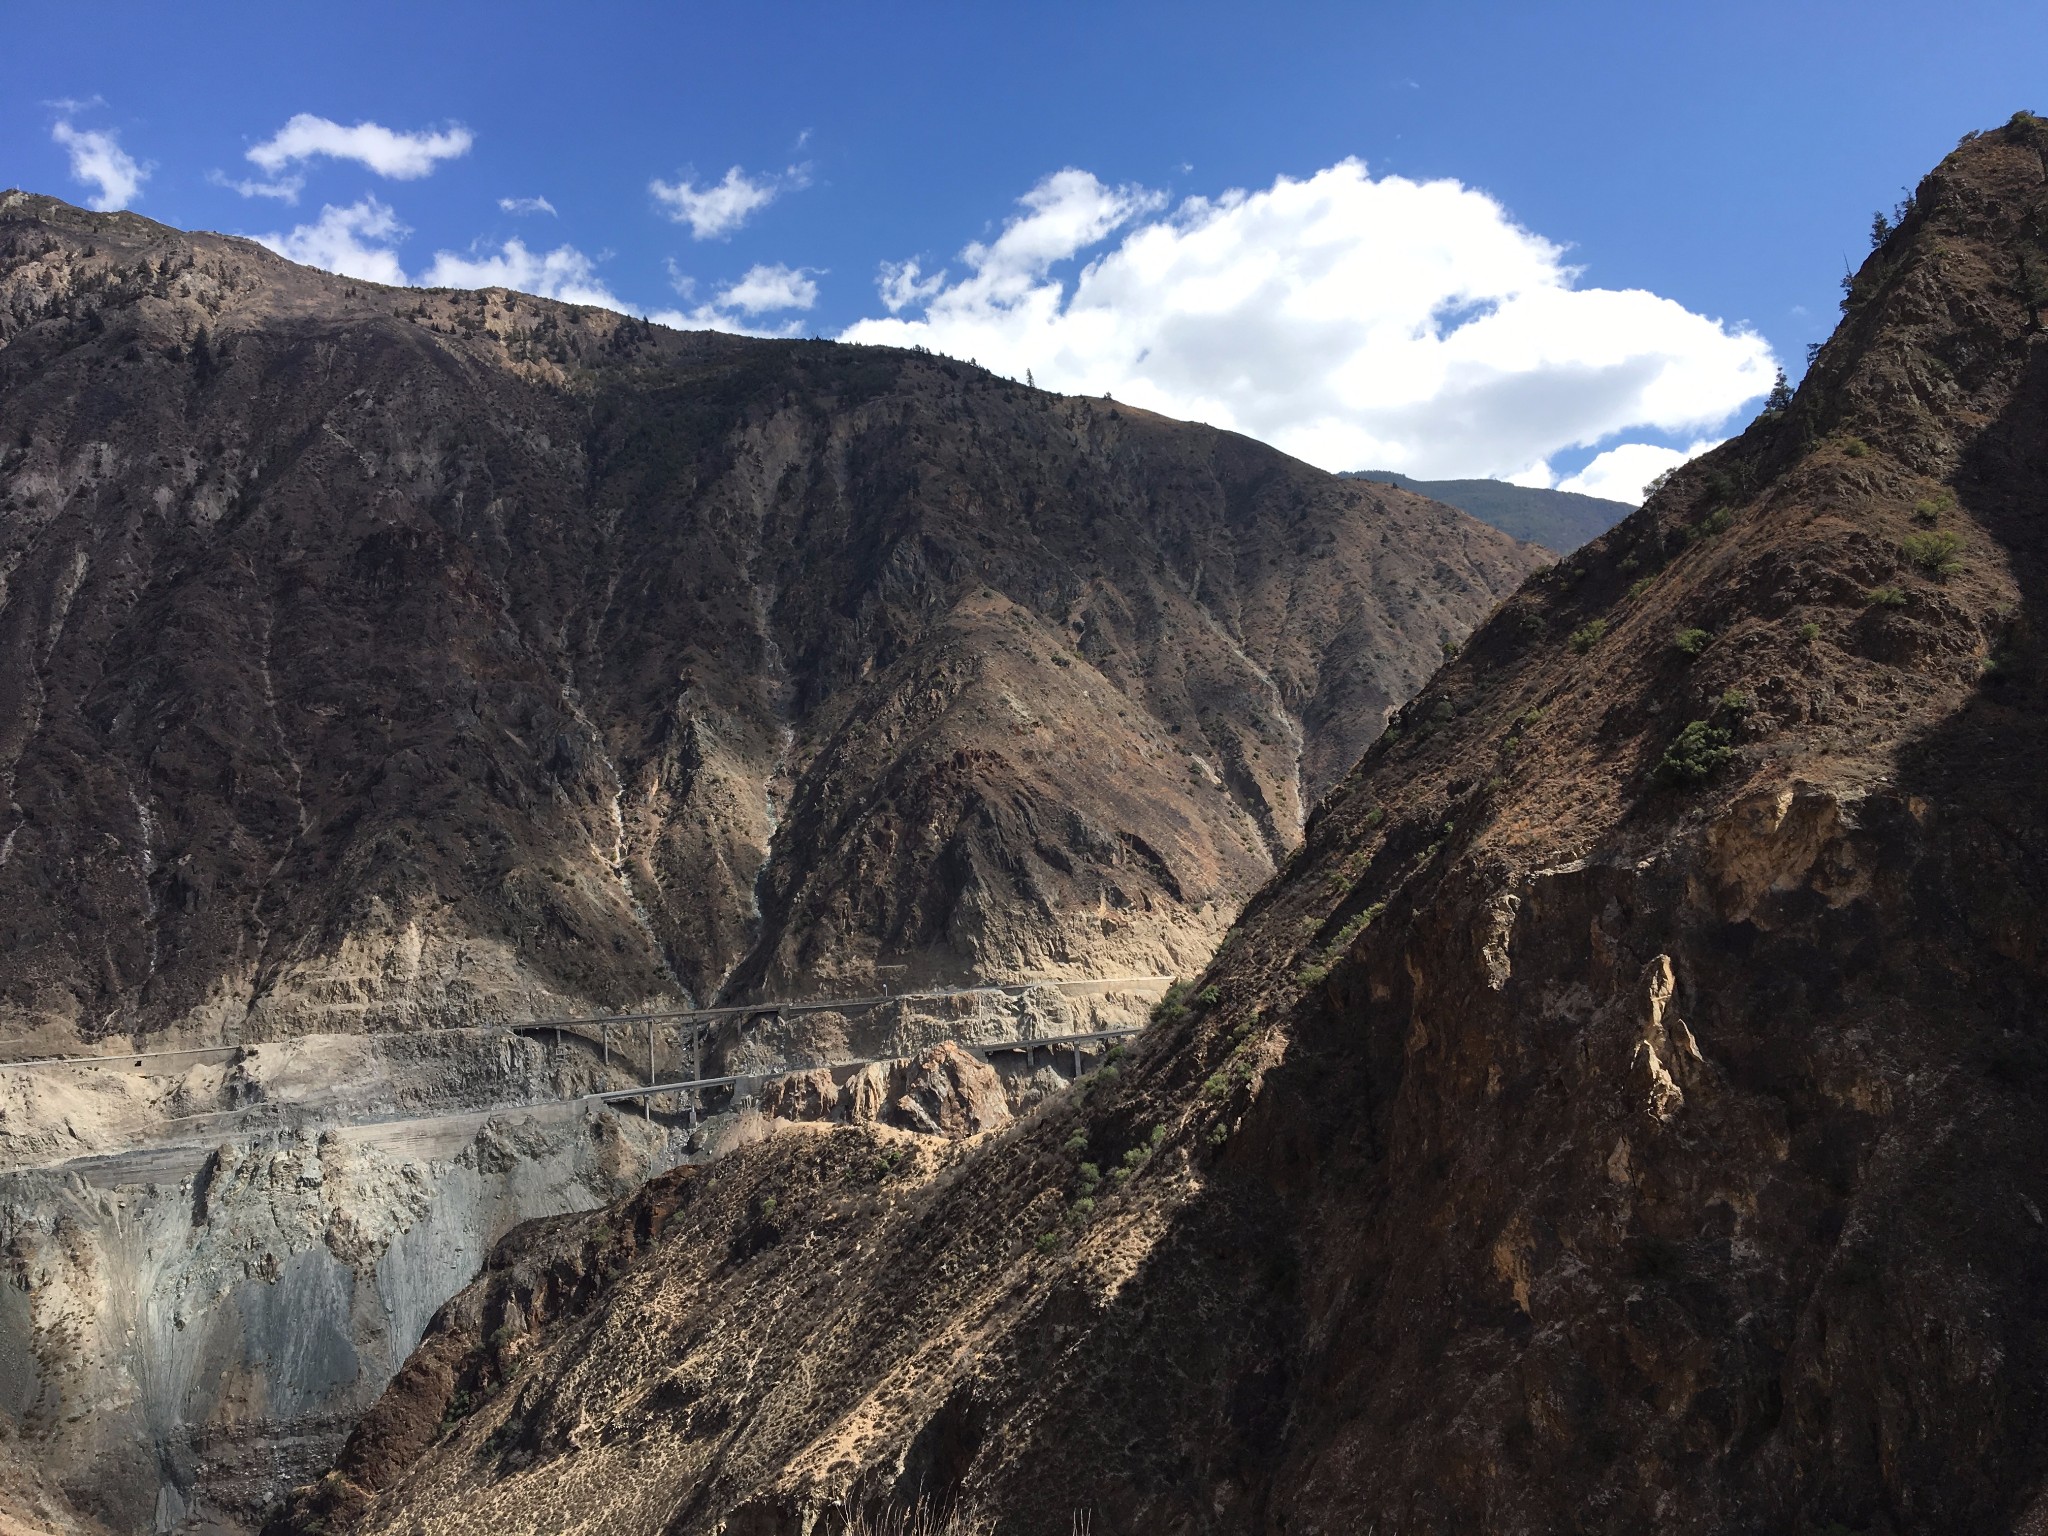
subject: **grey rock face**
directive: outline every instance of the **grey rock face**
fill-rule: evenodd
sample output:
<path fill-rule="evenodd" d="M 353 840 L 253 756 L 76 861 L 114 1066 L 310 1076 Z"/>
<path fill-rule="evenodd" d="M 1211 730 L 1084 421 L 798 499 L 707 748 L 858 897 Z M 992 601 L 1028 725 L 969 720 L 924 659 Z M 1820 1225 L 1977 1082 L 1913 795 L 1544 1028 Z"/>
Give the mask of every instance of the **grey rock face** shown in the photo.
<path fill-rule="evenodd" d="M 491 1244 L 521 1221 L 612 1201 L 680 1155 L 663 1125 L 567 1105 L 325 1130 L 286 1129 L 49 1170 L 20 1170 L 0 1177 L 0 1232 L 11 1283 L 0 1290 L 0 1359 L 5 1361 L 6 1404 L 48 1475 L 80 1510 L 121 1532 L 240 1528 L 256 1522 L 269 1502 L 333 1456 L 354 1417 L 378 1395 L 442 1303 L 474 1275 Z"/>

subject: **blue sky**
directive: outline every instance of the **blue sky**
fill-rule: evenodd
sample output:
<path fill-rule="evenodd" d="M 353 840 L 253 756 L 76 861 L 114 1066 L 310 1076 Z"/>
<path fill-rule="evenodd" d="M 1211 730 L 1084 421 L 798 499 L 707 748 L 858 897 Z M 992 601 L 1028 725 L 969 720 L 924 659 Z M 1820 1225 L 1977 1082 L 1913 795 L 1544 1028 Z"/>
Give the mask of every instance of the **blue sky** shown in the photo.
<path fill-rule="evenodd" d="M 10 88 L 0 105 L 0 180 L 86 202 L 122 202 L 164 222 L 268 237 L 290 253 L 385 278 L 517 285 L 695 324 L 930 344 L 1057 388 L 1100 392 L 1253 432 L 1329 467 L 1393 467 L 1429 475 L 1493 474 L 1617 493 L 1742 421 L 1779 360 L 1796 376 L 1805 346 L 1831 327 L 1843 263 L 1862 259 L 1871 210 L 1890 205 L 1965 132 L 2047 104 L 2048 7 L 2037 4 L 1076 5 L 208 5 L 9 6 Z"/>

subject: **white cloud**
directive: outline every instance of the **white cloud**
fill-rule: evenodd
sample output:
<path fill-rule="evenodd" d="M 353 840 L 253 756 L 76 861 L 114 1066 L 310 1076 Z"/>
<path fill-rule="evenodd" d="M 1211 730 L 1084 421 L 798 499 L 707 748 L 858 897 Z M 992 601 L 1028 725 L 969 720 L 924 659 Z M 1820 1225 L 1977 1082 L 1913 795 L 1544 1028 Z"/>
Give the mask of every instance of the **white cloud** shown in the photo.
<path fill-rule="evenodd" d="M 306 179 L 300 175 L 283 176 L 272 181 L 231 179 L 217 169 L 208 173 L 207 179 L 211 184 L 235 191 L 244 198 L 260 197 L 278 200 L 295 206 Z"/>
<path fill-rule="evenodd" d="M 142 184 L 150 176 L 151 166 L 141 164 L 121 148 L 113 131 L 79 130 L 68 121 L 58 121 L 52 128 L 52 139 L 68 152 L 71 176 L 79 182 L 98 188 L 89 205 L 100 212 L 124 209 L 138 197 Z"/>
<path fill-rule="evenodd" d="M 384 177 L 401 180 L 419 179 L 431 173 L 439 161 L 465 155 L 475 140 L 470 131 L 457 123 L 437 132 L 405 132 L 392 130 L 368 121 L 347 127 L 311 113 L 296 114 L 271 138 L 249 148 L 245 158 L 274 177 L 291 164 L 322 156 L 353 161 Z"/>
<path fill-rule="evenodd" d="M 923 274 L 919 260 L 911 259 L 900 263 L 883 262 L 876 282 L 884 305 L 892 315 L 900 313 L 904 308 L 924 303 L 944 290 L 947 274 L 944 269 L 929 275 Z"/>
<path fill-rule="evenodd" d="M 788 309 L 809 310 L 816 302 L 819 290 L 808 269 L 758 264 L 749 269 L 740 279 L 720 292 L 718 302 L 721 307 L 741 310 L 749 315 Z"/>
<path fill-rule="evenodd" d="M 324 206 L 317 221 L 296 226 L 289 233 L 256 236 L 257 241 L 291 260 L 363 280 L 399 286 L 407 281 L 393 246 L 409 233 L 390 207 L 368 196 L 348 207 Z"/>
<path fill-rule="evenodd" d="M 1577 473 L 1557 482 L 1555 488 L 1640 505 L 1646 485 L 1654 478 L 1719 445 L 1717 439 L 1701 439 L 1682 451 L 1650 444 L 1626 443 L 1602 452 Z"/>
<path fill-rule="evenodd" d="M 416 279 L 419 286 L 465 288 L 502 287 L 574 304 L 591 305 L 626 313 L 634 310 L 615 296 L 600 278 L 593 260 L 572 246 L 564 245 L 543 253 L 531 251 L 517 238 L 506 241 L 496 253 L 466 256 L 450 251 L 438 251 L 432 265 Z"/>
<path fill-rule="evenodd" d="M 1167 212 L 1162 196 L 1068 169 L 1040 181 L 996 239 L 964 249 L 965 276 L 927 278 L 913 262 L 882 269 L 883 304 L 917 313 L 862 320 L 843 333 L 847 341 L 925 346 L 1063 391 L 1101 395 L 1251 433 L 1328 469 L 1391 468 L 1420 476 L 1541 475 L 1551 455 L 1638 429 L 1706 431 L 1770 386 L 1775 363 L 1765 343 L 1643 290 L 1578 289 L 1562 248 L 1515 224 L 1491 197 L 1453 182 L 1370 177 L 1362 163 L 1349 159 L 1303 180 L 1282 177 L 1266 190 L 1189 198 Z M 1053 270 L 1085 253 L 1090 257 L 1071 277 Z"/>
<path fill-rule="evenodd" d="M 657 179 L 650 183 L 650 191 L 672 222 L 689 224 L 693 238 L 701 240 L 726 236 L 739 229 L 754 212 L 770 203 L 785 190 L 799 190 L 808 183 L 807 169 L 794 165 L 779 176 L 749 177 L 737 164 L 728 170 L 722 181 L 698 189 L 692 176 L 671 184 Z"/>
<path fill-rule="evenodd" d="M 648 312 L 646 319 L 677 329 L 711 330 L 764 337 L 786 337 L 802 334 L 800 322 L 793 317 L 776 324 L 765 324 L 755 317 L 783 310 L 808 310 L 815 305 L 819 291 L 810 269 L 757 263 L 736 281 L 719 290 L 712 299 L 686 310 L 675 308 Z M 676 293 L 685 300 L 693 298 L 699 285 L 670 258 L 667 262 L 669 281 Z"/>
<path fill-rule="evenodd" d="M 527 197 L 501 197 L 497 203 L 502 211 L 521 216 L 539 213 L 556 216 L 556 208 L 543 196 Z"/>

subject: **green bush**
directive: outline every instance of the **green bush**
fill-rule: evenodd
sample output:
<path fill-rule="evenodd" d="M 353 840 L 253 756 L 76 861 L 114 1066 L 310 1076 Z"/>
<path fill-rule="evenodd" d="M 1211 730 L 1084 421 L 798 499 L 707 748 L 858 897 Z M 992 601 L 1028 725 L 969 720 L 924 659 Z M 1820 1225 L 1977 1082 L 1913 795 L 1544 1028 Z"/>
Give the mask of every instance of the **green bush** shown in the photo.
<path fill-rule="evenodd" d="M 1726 507 L 1716 509 L 1699 522 L 1685 531 L 1685 537 L 1688 543 L 1696 542 L 1716 536 L 1732 526 L 1734 519 L 1733 513 Z"/>
<path fill-rule="evenodd" d="M 1912 513 L 1917 521 L 1929 524 L 1935 524 L 1943 512 L 1953 508 L 1955 502 L 1952 495 L 1944 492 L 1936 496 L 1923 498 L 1916 502 Z"/>
<path fill-rule="evenodd" d="M 1569 638 L 1569 644 L 1573 651 L 1580 654 L 1588 652 L 1605 634 L 1608 626 L 1605 619 L 1594 619 L 1574 631 Z"/>
<path fill-rule="evenodd" d="M 1311 963 L 1302 967 L 1297 974 L 1297 979 L 1302 986 L 1307 987 L 1317 986 L 1328 978 L 1329 966 L 1319 963 Z"/>
<path fill-rule="evenodd" d="M 1701 719 L 1688 724 L 1667 748 L 1656 770 L 1658 777 L 1668 783 L 1691 786 L 1703 783 L 1724 765 L 1732 754 L 1730 732 Z"/>
<path fill-rule="evenodd" d="M 1867 594 L 1868 601 L 1875 606 L 1896 608 L 1905 606 L 1907 599 L 1903 590 L 1895 585 L 1886 584 L 1872 589 Z"/>
<path fill-rule="evenodd" d="M 1845 436 L 1840 441 L 1840 447 L 1843 454 L 1850 458 L 1862 458 L 1871 453 L 1868 445 L 1856 436 Z"/>
<path fill-rule="evenodd" d="M 1202 989 L 1196 996 L 1196 1002 L 1204 1008 L 1214 1007 L 1220 1000 L 1220 991 L 1218 987 L 1212 984 Z"/>
<path fill-rule="evenodd" d="M 1938 579 L 1944 579 L 1961 569 L 1960 553 L 1962 541 L 1959 535 L 1951 531 L 1932 531 L 1909 535 L 1901 543 L 1901 551 L 1911 563 L 1925 573 Z"/>
<path fill-rule="evenodd" d="M 1751 696 L 1739 689 L 1731 688 L 1724 692 L 1717 704 L 1718 711 L 1738 716 L 1748 713 L 1755 706 Z"/>
<path fill-rule="evenodd" d="M 1058 1249 L 1060 1237 L 1056 1231 L 1047 1231 L 1039 1235 L 1035 1244 L 1037 1252 L 1041 1255 L 1049 1255 Z"/>
<path fill-rule="evenodd" d="M 1820 627 L 1817 623 L 1809 621 L 1801 625 L 1798 631 L 1798 636 L 1800 640 L 1810 645 L 1817 641 L 1821 632 Z"/>
<path fill-rule="evenodd" d="M 1711 633 L 1703 628 L 1689 627 L 1675 631 L 1672 645 L 1680 654 L 1689 660 L 1698 657 L 1711 641 Z"/>
<path fill-rule="evenodd" d="M 1638 599 L 1654 584 L 1655 576 L 1645 576 L 1635 581 L 1627 590 L 1627 598 L 1632 601 Z"/>

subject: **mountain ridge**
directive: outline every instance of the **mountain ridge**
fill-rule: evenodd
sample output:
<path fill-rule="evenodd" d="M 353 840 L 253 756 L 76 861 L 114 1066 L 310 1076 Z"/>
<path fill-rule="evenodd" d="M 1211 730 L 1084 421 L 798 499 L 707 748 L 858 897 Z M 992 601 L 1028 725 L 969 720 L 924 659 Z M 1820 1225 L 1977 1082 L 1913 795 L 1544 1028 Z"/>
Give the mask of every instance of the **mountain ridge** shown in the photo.
<path fill-rule="evenodd" d="M 1419 480 L 1396 471 L 1341 471 L 1341 476 L 1395 485 L 1456 507 L 1519 539 L 1566 555 L 1604 532 L 1636 509 L 1629 503 L 1560 490 L 1518 486 L 1509 482 L 1487 479 Z"/>
<path fill-rule="evenodd" d="M 540 1530 L 566 1517 L 672 1531 L 794 1532 L 891 1496 L 986 1512 L 1007 1532 L 1245 1530 L 2033 1529 L 2048 1513 L 2048 1321 L 2038 1304 L 2048 1267 L 2047 962 L 2039 942 L 2048 824 L 2033 752 L 2048 719 L 2041 508 L 2048 483 L 2048 344 L 2025 275 L 2043 255 L 2048 123 L 2024 113 L 1948 156 L 1847 288 L 1844 319 L 1788 408 L 1685 467 L 1624 524 L 1529 583 L 1443 668 L 1311 819 L 1304 845 L 1247 909 L 1194 996 L 1164 1010 L 1118 1079 L 894 1184 L 860 1130 L 792 1132 L 651 1186 L 614 1280 L 581 1296 L 528 1234 L 441 1316 L 422 1355 L 441 1374 L 401 1379 L 293 1517 L 363 1532 Z M 437 1441 L 423 1434 L 460 1386 L 474 1406 Z"/>
<path fill-rule="evenodd" d="M 0 864 L 0 937 L 20 961 L 0 983 L 0 1005 L 21 1043 L 150 1035 L 207 1040 L 336 1028 L 390 1028 L 865 983 L 885 963 L 916 979 L 1192 969 L 1386 714 L 1538 556 L 1432 502 L 1340 484 L 1255 442 L 1094 401 L 1051 397 L 937 356 L 676 331 L 504 291 L 390 290 L 293 266 L 258 247 L 10 192 L 0 199 L 0 390 L 15 434 L 0 465 L 0 641 L 14 682 L 0 686 L 0 761 L 9 798 Z"/>

